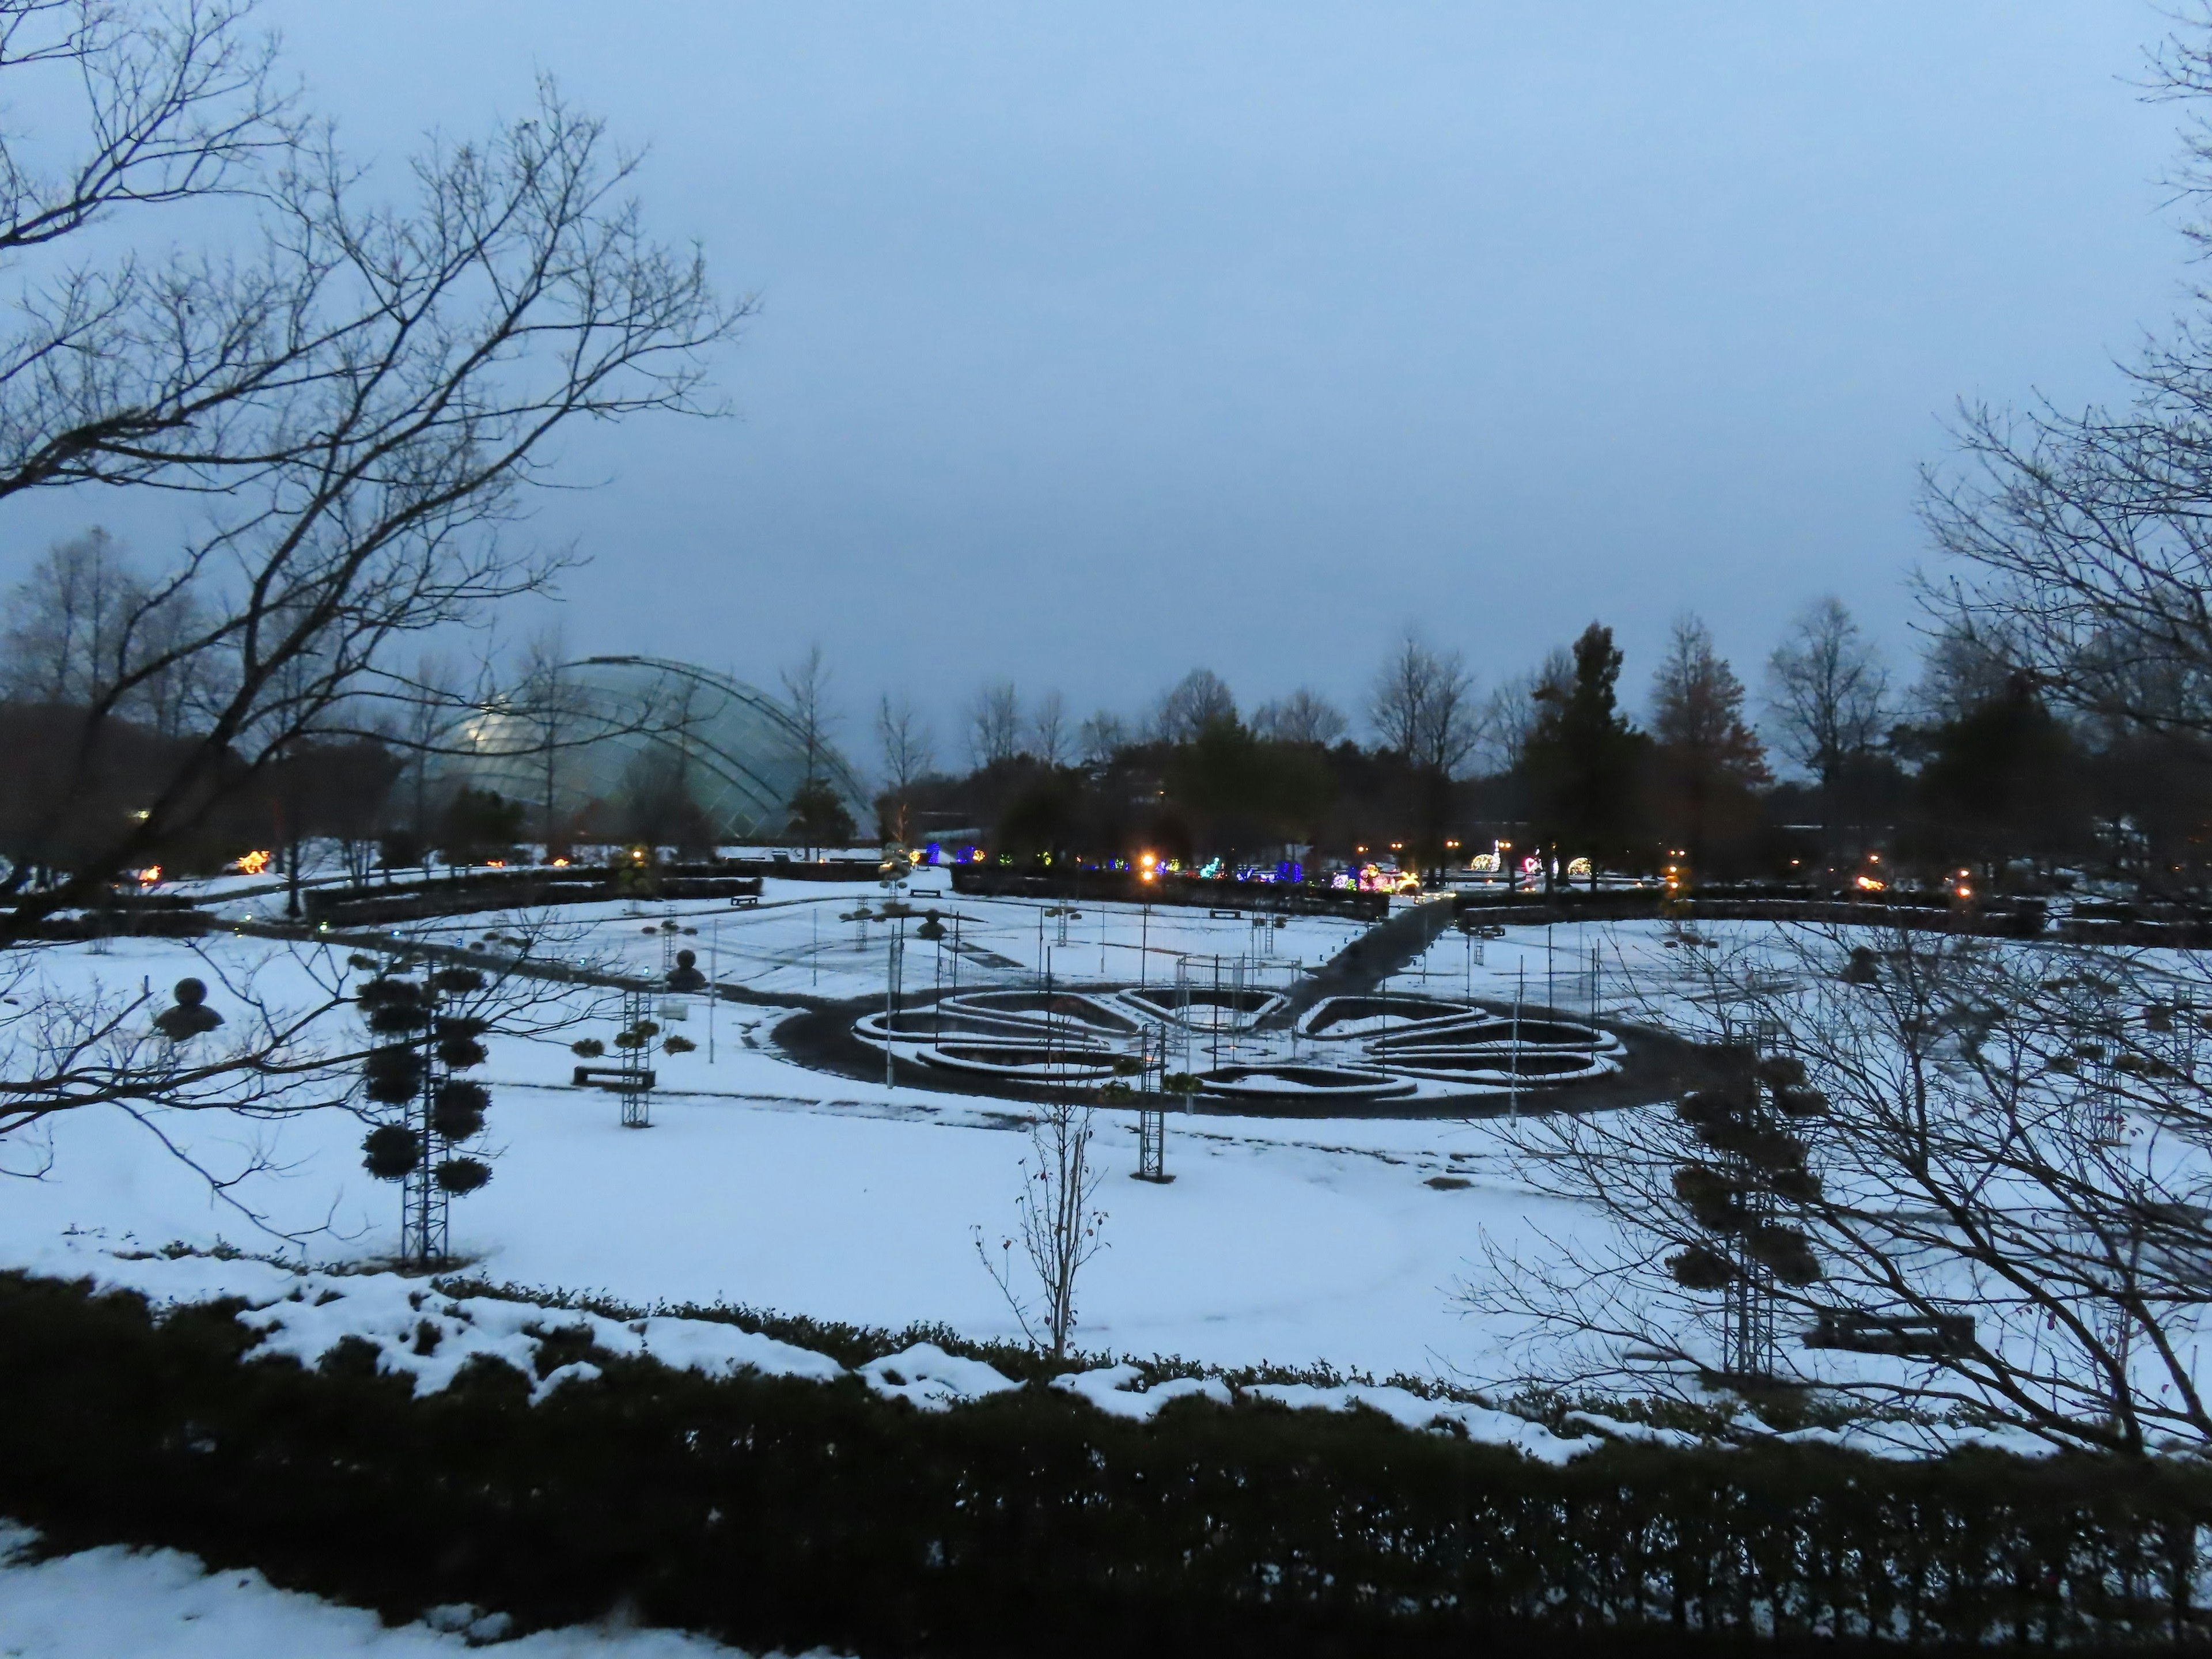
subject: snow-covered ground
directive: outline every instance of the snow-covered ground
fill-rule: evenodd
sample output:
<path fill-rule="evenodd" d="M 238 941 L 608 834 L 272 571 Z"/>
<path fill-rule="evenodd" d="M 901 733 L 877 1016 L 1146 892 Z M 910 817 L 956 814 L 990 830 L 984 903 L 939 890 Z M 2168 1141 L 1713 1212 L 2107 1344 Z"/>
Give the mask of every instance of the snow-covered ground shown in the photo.
<path fill-rule="evenodd" d="M 490 1044 L 492 1183 L 453 1206 L 454 1245 L 490 1281 L 604 1293 L 630 1304 L 725 1301 L 895 1328 L 935 1321 L 977 1338 L 1013 1337 L 1016 1323 L 976 1256 L 974 1230 L 999 1237 L 1012 1224 L 1027 1139 L 1002 1103 L 825 1076 L 775 1053 L 769 1036 L 787 1010 L 695 1000 L 683 1025 L 696 1050 L 653 1057 L 660 1078 L 650 1130 L 623 1130 L 610 1095 L 570 1086 L 574 1036 L 614 1033 L 613 1006 L 580 988 L 568 994 L 584 1024 L 539 1041 L 496 1037 Z M 1108 1244 L 1081 1283 L 1079 1340 L 1087 1350 L 1238 1364 L 1325 1360 L 1346 1370 L 1446 1375 L 1486 1369 L 1496 1335 L 1462 1316 L 1453 1297 L 1485 1231 L 1506 1241 L 1578 1225 L 1577 1216 L 1506 1184 L 1495 1130 L 1453 1121 L 1250 1119 L 1210 1114 L 1170 1120 L 1167 1187 L 1137 1182 L 1133 1122 L 1102 1114 Z M 45 1261 L 70 1231 L 122 1246 L 276 1243 L 126 1118 L 88 1111 L 54 1121 L 46 1177 L 11 1188 L 0 1218 L 0 1261 Z M 361 1169 L 361 1124 L 347 1112 L 321 1111 L 273 1124 L 208 1114 L 170 1128 L 216 1168 L 258 1157 L 276 1164 L 234 1194 L 319 1263 L 386 1257 L 397 1246 L 398 1192 Z M 189 972 L 210 981 L 212 1005 L 239 1012 L 219 975 L 279 1000 L 312 989 L 289 945 L 222 935 L 202 945 L 131 939 L 43 951 L 40 967 L 60 986 L 164 987 Z M 810 913 L 854 902 L 815 890 L 780 908 L 715 916 L 705 907 L 610 907 L 579 951 L 627 951 L 657 969 L 661 918 L 722 928 L 719 969 L 734 980 L 732 941 L 757 928 L 763 955 L 811 936 Z M 1010 984 L 1034 968 L 1036 906 L 961 903 L 997 951 L 1024 969 L 995 970 Z M 1532 999 L 1545 963 L 1542 930 L 1489 944 L 1475 988 L 1495 995 L 1526 967 Z M 880 991 L 881 958 L 839 936 L 842 964 L 821 970 L 824 994 Z M 1185 950 L 1244 924 L 1160 910 L 1150 926 Z M 1311 921 L 1310 957 L 1339 949 L 1347 927 Z M 474 916 L 447 932 L 479 939 L 507 924 Z M 1466 978 L 1455 935 L 1431 955 Z M 1117 914 L 1106 921 L 1109 965 L 1116 929 L 1143 918 Z"/>
<path fill-rule="evenodd" d="M 36 1535 L 0 1522 L 0 1652 L 13 1659 L 331 1659 L 350 1654 L 368 1659 L 455 1659 L 491 1640 L 511 1659 L 744 1659 L 737 1650 L 666 1630 L 578 1627 L 507 1639 L 504 1617 L 464 1607 L 439 1609 L 425 1621 L 387 1628 L 374 1613 L 275 1588 L 253 1570 L 209 1572 L 198 1559 L 173 1551 L 137 1551 L 112 1546 L 40 1560 L 30 1551 Z"/>
<path fill-rule="evenodd" d="M 657 1054 L 651 1128 L 623 1129 L 613 1097 L 572 1084 L 574 1038 L 614 1036 L 617 1008 L 605 993 L 548 988 L 575 1024 L 540 1038 L 490 1039 L 489 1186 L 453 1204 L 453 1244 L 477 1279 L 528 1290 L 591 1293 L 638 1308 L 725 1303 L 892 1329 L 938 1322 L 974 1340 L 1015 1339 L 1020 1328 L 976 1251 L 1013 1231 L 1028 1142 L 1018 1107 L 999 1100 L 828 1076 L 779 1054 L 772 1035 L 791 1008 L 692 999 L 679 1024 L 693 1051 Z M 1083 1271 L 1077 1344 L 1094 1355 L 1181 1358 L 1225 1368 L 1325 1363 L 1342 1371 L 1481 1382 L 1512 1373 L 1514 1326 L 1467 1312 L 1459 1288 L 1484 1274 L 1485 1245 L 1527 1259 L 1611 1237 L 1597 1212 L 1518 1185 L 1496 1120 L 1171 1115 L 1165 1187 L 1138 1181 L 1133 1119 L 1110 1108 L 1100 1113 L 1106 1249 Z M 398 1193 L 361 1168 L 362 1122 L 338 1109 L 270 1122 L 173 1114 L 162 1128 L 210 1170 L 267 1166 L 222 1197 L 139 1125 L 112 1111 L 70 1113 L 0 1152 L 43 1178 L 9 1184 L 0 1213 L 0 1264 L 77 1273 L 85 1252 L 233 1244 L 317 1266 L 373 1264 L 397 1249 Z M 658 972 L 668 919 L 703 967 L 762 994 L 877 995 L 883 990 L 882 926 L 838 921 L 880 892 L 773 881 L 762 908 L 616 903 L 559 914 L 566 951 Z M 1488 941 L 1446 933 L 1392 988 L 1686 1018 L 1695 1011 L 1705 933 L 1619 924 L 1517 929 Z M 1128 982 L 1116 951 L 1198 954 L 1252 948 L 1248 919 L 1082 905 L 1064 947 L 1042 903 L 938 900 L 1000 967 L 961 955 L 961 985 L 1034 983 L 1041 927 L 1056 978 L 1096 977 L 1103 933 L 1109 982 Z M 72 994 L 207 978 L 212 1005 L 242 1020 L 247 986 L 280 1004 L 347 972 L 345 953 L 221 935 L 200 944 L 123 939 L 39 951 L 38 972 Z M 1281 957 L 1332 955 L 1352 930 L 1333 919 L 1297 919 L 1267 940 Z M 485 915 L 416 930 L 462 944 L 512 932 L 516 919 Z M 930 985 L 933 951 L 908 944 L 908 984 Z M 347 1011 L 332 1016 L 334 1042 L 360 1040 Z"/>

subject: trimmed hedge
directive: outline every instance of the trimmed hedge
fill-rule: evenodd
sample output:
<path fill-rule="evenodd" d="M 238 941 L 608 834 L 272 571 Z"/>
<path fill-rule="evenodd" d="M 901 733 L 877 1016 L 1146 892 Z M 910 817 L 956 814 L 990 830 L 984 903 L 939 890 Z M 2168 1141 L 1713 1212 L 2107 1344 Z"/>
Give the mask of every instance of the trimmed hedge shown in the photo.
<path fill-rule="evenodd" d="M 756 1648 L 947 1656 L 1471 1654 L 1493 1638 L 1538 1636 L 1551 1648 L 1709 1649 L 1716 1632 L 1775 1631 L 1785 1647 L 1869 1630 L 1918 1641 L 2145 1646 L 2204 1638 L 2207 1621 L 2189 1599 L 2212 1508 L 2212 1476 L 2179 1465 L 1960 1455 L 1936 1463 L 1882 1462 L 1813 1447 L 1694 1453 L 1614 1443 L 1560 1469 L 1355 1413 L 1180 1403 L 1139 1425 L 1035 1387 L 933 1415 L 844 1382 L 703 1376 L 609 1358 L 604 1376 L 528 1405 L 528 1379 L 495 1362 L 473 1364 L 447 1393 L 414 1401 L 405 1379 L 375 1375 L 368 1347 L 342 1347 L 315 1373 L 283 1360 L 240 1364 L 251 1340 L 226 1304 L 183 1310 L 158 1325 L 138 1299 L 9 1274 L 0 1285 L 0 1503 L 62 1545 L 118 1540 L 171 1546 L 404 1617 L 440 1602 L 474 1601 L 537 1626 L 595 1619 L 614 1607 Z"/>

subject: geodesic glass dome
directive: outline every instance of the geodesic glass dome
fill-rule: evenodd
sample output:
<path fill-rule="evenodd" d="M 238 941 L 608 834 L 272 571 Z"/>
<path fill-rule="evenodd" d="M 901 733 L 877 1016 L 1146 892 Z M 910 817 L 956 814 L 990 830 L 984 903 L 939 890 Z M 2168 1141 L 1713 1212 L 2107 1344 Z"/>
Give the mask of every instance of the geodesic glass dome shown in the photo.
<path fill-rule="evenodd" d="M 474 753 L 455 769 L 465 783 L 538 808 L 545 798 L 550 765 L 556 813 L 564 819 L 611 813 L 649 775 L 681 776 L 688 793 L 724 840 L 781 838 L 789 820 L 791 800 L 805 780 L 808 765 L 803 728 L 788 705 L 754 687 L 684 663 L 642 657 L 600 657 L 564 665 L 542 688 L 477 718 L 465 734 Z M 836 790 L 865 836 L 873 821 L 867 795 L 848 763 L 834 749 L 820 746 L 813 770 Z"/>

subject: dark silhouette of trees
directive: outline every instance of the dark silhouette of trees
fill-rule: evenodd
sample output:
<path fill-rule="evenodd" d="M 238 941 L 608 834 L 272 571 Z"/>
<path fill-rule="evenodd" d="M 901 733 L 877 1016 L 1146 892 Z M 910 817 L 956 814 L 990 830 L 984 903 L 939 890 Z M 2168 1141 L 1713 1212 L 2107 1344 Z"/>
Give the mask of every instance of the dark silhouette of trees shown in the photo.
<path fill-rule="evenodd" d="M 1655 828 L 1669 846 L 1685 853 L 1693 870 L 1741 867 L 1760 822 L 1759 793 L 1772 783 L 1762 746 L 1743 719 L 1744 689 L 1728 664 L 1716 653 L 1709 630 L 1698 617 L 1685 616 L 1674 624 L 1667 654 L 1655 675 L 1652 695 L 1651 803 Z"/>
<path fill-rule="evenodd" d="M 2015 673 L 2000 693 L 1928 733 L 1929 754 L 1917 779 L 1926 853 L 1937 860 L 1970 864 L 1992 883 L 2008 860 L 2017 858 L 2049 860 L 2081 853 L 2087 846 L 2088 816 L 2084 792 L 2084 763 L 2079 747 L 2025 674 Z"/>
<path fill-rule="evenodd" d="M 1861 793 L 1853 787 L 1887 726 L 1887 677 L 1878 655 L 1842 602 L 1830 595 L 1815 601 L 1794 620 L 1789 635 L 1768 660 L 1768 704 L 1783 751 L 1812 775 L 1818 784 L 1821 825 L 1832 847 L 1840 826 L 1863 821 Z"/>
<path fill-rule="evenodd" d="M 827 780 L 817 777 L 803 781 L 789 803 L 790 818 L 787 832 L 811 852 L 818 848 L 851 846 L 857 838 L 858 828 L 842 798 Z"/>
<path fill-rule="evenodd" d="M 1644 824 L 1637 794 L 1647 742 L 1617 710 L 1617 683 L 1624 659 L 1609 629 L 1594 621 L 1572 645 L 1573 677 L 1566 685 L 1540 684 L 1533 694 L 1543 708 L 1524 752 L 1538 840 L 1552 852 L 1546 863 L 1547 889 L 1560 860 L 1581 855 L 1591 859 L 1593 887 L 1600 862 L 1626 863 L 1647 849 L 1639 844 Z"/>

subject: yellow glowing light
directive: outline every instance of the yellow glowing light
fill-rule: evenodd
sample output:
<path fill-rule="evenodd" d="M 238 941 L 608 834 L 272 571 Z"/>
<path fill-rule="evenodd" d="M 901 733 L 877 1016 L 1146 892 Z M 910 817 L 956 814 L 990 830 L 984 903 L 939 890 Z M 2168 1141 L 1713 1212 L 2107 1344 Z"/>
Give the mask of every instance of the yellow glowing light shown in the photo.
<path fill-rule="evenodd" d="M 1146 867 L 1139 872 L 1139 879 L 1144 882 L 1150 883 L 1154 881 L 1157 877 L 1157 871 L 1150 867 Z"/>
<path fill-rule="evenodd" d="M 1862 890 L 1869 891 L 1878 891 L 1886 890 L 1887 884 L 1877 878 L 1869 875 L 1862 875 L 1856 878 L 1856 885 Z"/>
<path fill-rule="evenodd" d="M 1139 864 L 1148 869 L 1156 866 L 1158 860 L 1156 854 L 1148 851 L 1140 854 Z"/>
<path fill-rule="evenodd" d="M 161 866 L 155 865 L 139 871 L 137 874 L 137 878 L 142 886 L 149 888 L 158 884 L 162 877 Z"/>
<path fill-rule="evenodd" d="M 1958 898 L 1967 899 L 1972 897 L 1972 890 L 1969 887 L 1962 884 L 1956 890 Z"/>
<path fill-rule="evenodd" d="M 273 861 L 273 854 L 267 850 L 255 850 L 247 853 L 235 861 L 234 867 L 240 874 L 258 875 L 268 870 Z"/>
<path fill-rule="evenodd" d="M 551 861 L 551 867 L 568 867 L 570 860 L 565 857 L 556 857 Z"/>

